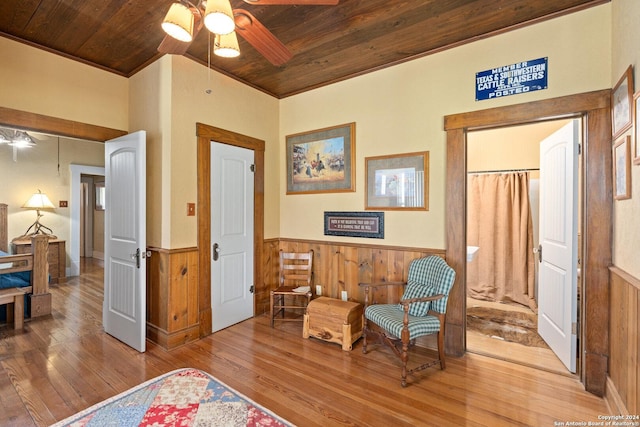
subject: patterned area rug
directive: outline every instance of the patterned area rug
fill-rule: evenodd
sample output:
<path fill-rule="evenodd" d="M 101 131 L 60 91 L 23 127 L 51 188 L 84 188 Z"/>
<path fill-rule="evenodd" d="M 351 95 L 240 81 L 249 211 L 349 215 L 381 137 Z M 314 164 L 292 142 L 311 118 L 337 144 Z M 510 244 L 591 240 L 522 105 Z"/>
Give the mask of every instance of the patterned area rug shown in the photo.
<path fill-rule="evenodd" d="M 195 369 L 186 368 L 170 372 L 141 384 L 114 397 L 99 403 L 54 425 L 54 427 L 63 426 L 179 426 L 184 427 L 197 426 L 201 427 L 212 426 L 290 426 L 293 425 L 216 379 L 208 373 Z"/>
<path fill-rule="evenodd" d="M 515 311 L 506 311 L 493 308 L 478 306 L 467 307 L 467 328 L 481 333 L 490 337 L 534 347 L 548 348 L 547 345 L 537 333 L 537 316 L 533 313 L 527 313 Z"/>

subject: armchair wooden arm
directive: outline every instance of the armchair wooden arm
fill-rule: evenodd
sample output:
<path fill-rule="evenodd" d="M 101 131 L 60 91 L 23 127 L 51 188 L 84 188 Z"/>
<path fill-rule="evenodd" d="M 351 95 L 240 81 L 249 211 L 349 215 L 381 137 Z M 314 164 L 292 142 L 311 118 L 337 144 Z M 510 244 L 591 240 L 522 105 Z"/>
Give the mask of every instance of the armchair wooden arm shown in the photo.
<path fill-rule="evenodd" d="M 409 304 L 417 302 L 423 302 L 434 301 L 442 298 L 445 296 L 442 294 L 439 294 L 431 296 L 418 298 L 407 299 L 403 299 L 398 302 L 408 309 Z"/>
<path fill-rule="evenodd" d="M 369 289 L 378 287 L 387 286 L 403 286 L 407 284 L 407 282 L 394 281 L 390 282 L 385 282 L 363 283 L 359 283 L 359 287 L 364 287 L 365 295 L 364 306 L 365 310 L 369 303 Z"/>
<path fill-rule="evenodd" d="M 392 285 L 390 286 L 399 285 L 406 285 L 407 283 L 408 282 L 398 281 L 392 281 L 390 282 L 384 282 L 364 283 L 359 283 L 359 286 L 364 287 L 372 287 L 387 286 Z"/>

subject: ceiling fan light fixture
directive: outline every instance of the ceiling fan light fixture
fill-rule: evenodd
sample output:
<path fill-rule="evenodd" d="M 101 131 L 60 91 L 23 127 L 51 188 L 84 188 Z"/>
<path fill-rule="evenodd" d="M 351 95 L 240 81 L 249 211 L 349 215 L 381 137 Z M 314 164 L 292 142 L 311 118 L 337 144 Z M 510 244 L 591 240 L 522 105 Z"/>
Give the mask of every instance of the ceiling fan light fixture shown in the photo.
<path fill-rule="evenodd" d="M 8 130 L 0 129 L 0 144 L 9 144 L 11 141 L 11 137 L 9 136 L 9 132 Z"/>
<path fill-rule="evenodd" d="M 216 35 L 214 46 L 214 54 L 221 57 L 229 58 L 238 57 L 240 54 L 238 41 L 237 36 L 235 31 L 228 34 Z"/>
<path fill-rule="evenodd" d="M 190 42 L 193 40 L 194 22 L 194 15 L 187 5 L 180 3 L 173 3 L 163 21 L 162 26 L 163 29 L 167 34 L 176 39 L 183 42 Z"/>
<path fill-rule="evenodd" d="M 29 136 L 26 132 L 22 131 L 16 131 L 8 144 L 12 146 L 20 148 L 24 148 L 31 147 L 36 145 L 36 143 L 31 136 Z"/>
<path fill-rule="evenodd" d="M 204 25 L 212 32 L 218 35 L 223 35 L 231 33 L 236 28 L 231 5 L 229 0 L 207 0 L 204 18 Z"/>

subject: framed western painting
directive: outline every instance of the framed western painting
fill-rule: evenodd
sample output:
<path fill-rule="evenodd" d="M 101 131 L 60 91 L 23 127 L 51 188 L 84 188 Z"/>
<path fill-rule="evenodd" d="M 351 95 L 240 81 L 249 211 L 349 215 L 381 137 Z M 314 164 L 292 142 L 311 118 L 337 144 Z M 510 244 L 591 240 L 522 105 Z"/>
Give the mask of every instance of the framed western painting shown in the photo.
<path fill-rule="evenodd" d="M 631 164 L 630 159 L 630 143 L 631 137 L 627 135 L 621 138 L 615 143 L 613 151 L 614 169 L 614 199 L 619 200 L 627 199 L 631 198 L 631 173 L 630 168 Z"/>
<path fill-rule="evenodd" d="M 321 193 L 340 192 L 355 192 L 355 122 L 342 125 L 286 136 L 287 194 Z"/>
<path fill-rule="evenodd" d="M 635 93 L 633 102 L 634 108 L 634 127 L 635 125 L 634 134 L 634 158 L 633 163 L 640 166 L 640 91 Z"/>
<path fill-rule="evenodd" d="M 373 157 L 365 158 L 367 186 L 365 209 L 370 210 L 428 210 L 429 166 L 429 151 Z"/>
<path fill-rule="evenodd" d="M 632 66 L 629 66 L 612 91 L 612 132 L 614 140 L 624 132 L 630 128 L 632 123 L 632 109 L 633 87 L 633 74 Z"/>

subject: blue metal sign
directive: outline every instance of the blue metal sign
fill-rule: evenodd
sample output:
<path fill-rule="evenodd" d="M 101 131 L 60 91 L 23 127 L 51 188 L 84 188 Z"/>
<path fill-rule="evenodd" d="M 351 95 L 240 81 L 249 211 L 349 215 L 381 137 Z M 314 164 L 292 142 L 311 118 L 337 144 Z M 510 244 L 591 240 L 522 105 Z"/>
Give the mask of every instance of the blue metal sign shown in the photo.
<path fill-rule="evenodd" d="M 547 88 L 547 78 L 548 64 L 547 57 L 521 62 L 476 73 L 476 101 L 488 99 L 493 99 L 506 96 L 530 92 Z"/>

